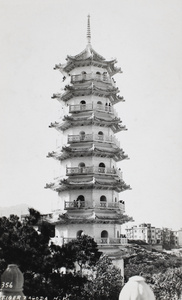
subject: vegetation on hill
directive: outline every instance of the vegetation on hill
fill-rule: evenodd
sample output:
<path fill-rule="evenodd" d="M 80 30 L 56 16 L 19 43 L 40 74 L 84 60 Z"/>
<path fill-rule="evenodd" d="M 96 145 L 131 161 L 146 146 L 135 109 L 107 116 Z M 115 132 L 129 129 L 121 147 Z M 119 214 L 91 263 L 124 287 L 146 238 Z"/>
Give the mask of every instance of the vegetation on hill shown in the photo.
<path fill-rule="evenodd" d="M 12 215 L 8 218 L 4 217 L 0 218 L 0 275 L 4 272 L 8 264 L 17 264 L 24 275 L 24 294 L 27 296 L 48 297 L 49 300 L 59 296 L 59 300 L 68 294 L 70 300 L 82 300 L 87 298 L 89 300 L 116 299 L 111 296 L 118 294 L 121 288 L 121 281 L 120 270 L 114 267 L 109 259 L 101 256 L 96 243 L 91 237 L 84 235 L 75 240 L 69 242 L 61 247 L 50 242 L 50 238 L 52 235 L 52 227 L 50 223 L 40 221 L 40 214 L 33 209 L 29 209 L 30 214 L 21 223 L 17 216 Z M 39 230 L 35 229 L 39 226 Z M 66 269 L 66 273 L 62 271 Z"/>
<path fill-rule="evenodd" d="M 125 260 L 125 282 L 132 276 L 141 275 L 145 278 L 147 283 L 149 283 L 153 290 L 157 300 L 169 300 L 174 299 L 172 300 L 178 299 L 182 292 L 182 257 L 178 257 L 174 255 L 167 254 L 163 252 L 156 252 L 158 251 L 152 252 L 147 250 L 137 245 L 134 246 L 135 253 L 126 259 Z"/>
<path fill-rule="evenodd" d="M 24 294 L 27 296 L 48 297 L 49 300 L 56 298 L 61 300 L 67 295 L 69 300 L 117 300 L 122 286 L 122 279 L 120 270 L 113 266 L 112 261 L 106 256 L 99 252 L 97 245 L 91 237 L 84 235 L 66 244 L 61 247 L 52 243 L 50 238 L 53 236 L 53 229 L 51 224 L 41 220 L 40 213 L 31 208 L 27 217 L 21 222 L 17 216 L 12 215 L 8 218 L 4 217 L 0 218 L 0 275 L 5 270 L 8 264 L 17 264 L 24 275 Z M 125 282 L 133 275 L 142 275 L 151 286 L 156 296 L 156 300 L 178 300 L 182 290 L 182 258 L 169 254 L 149 251 L 139 245 L 130 244 L 131 254 L 125 260 Z"/>

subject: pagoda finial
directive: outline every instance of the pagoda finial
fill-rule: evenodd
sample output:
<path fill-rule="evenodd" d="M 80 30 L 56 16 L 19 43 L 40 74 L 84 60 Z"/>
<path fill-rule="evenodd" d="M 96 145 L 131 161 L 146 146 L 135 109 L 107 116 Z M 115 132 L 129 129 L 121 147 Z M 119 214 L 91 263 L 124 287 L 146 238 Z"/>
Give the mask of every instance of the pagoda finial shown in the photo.
<path fill-rule="evenodd" d="M 88 15 L 87 29 L 87 37 L 88 45 L 92 44 L 91 43 L 91 36 L 90 23 L 90 15 Z"/>

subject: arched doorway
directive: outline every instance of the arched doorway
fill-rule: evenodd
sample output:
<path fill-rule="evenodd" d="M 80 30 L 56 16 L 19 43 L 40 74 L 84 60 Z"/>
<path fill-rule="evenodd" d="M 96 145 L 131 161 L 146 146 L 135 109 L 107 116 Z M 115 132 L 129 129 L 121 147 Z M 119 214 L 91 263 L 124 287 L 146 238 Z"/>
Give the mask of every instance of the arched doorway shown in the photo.
<path fill-rule="evenodd" d="M 109 243 L 108 242 L 108 232 L 105 230 L 104 229 L 101 233 L 101 242 L 105 244 Z"/>
<path fill-rule="evenodd" d="M 104 138 L 104 134 L 101 130 L 100 132 L 99 130 L 98 135 L 99 140 L 103 140 Z"/>
<path fill-rule="evenodd" d="M 82 131 L 78 134 L 80 135 L 80 139 L 81 141 L 85 140 L 85 133 L 86 132 Z"/>
<path fill-rule="evenodd" d="M 84 172 L 85 164 L 84 162 L 80 162 L 78 166 L 79 170 L 79 173 L 83 173 Z"/>
<path fill-rule="evenodd" d="M 85 110 L 86 106 L 86 101 L 85 100 L 81 100 L 80 103 L 80 110 Z"/>
<path fill-rule="evenodd" d="M 107 201 L 107 199 L 105 195 L 102 195 L 100 198 L 100 206 L 102 207 L 106 207 Z"/>
<path fill-rule="evenodd" d="M 105 173 L 105 165 L 102 161 L 99 165 L 99 171 L 98 169 L 99 173 Z"/>
<path fill-rule="evenodd" d="M 81 208 L 85 207 L 85 197 L 83 195 L 79 195 L 76 200 L 77 204 L 78 209 L 79 208 Z"/>

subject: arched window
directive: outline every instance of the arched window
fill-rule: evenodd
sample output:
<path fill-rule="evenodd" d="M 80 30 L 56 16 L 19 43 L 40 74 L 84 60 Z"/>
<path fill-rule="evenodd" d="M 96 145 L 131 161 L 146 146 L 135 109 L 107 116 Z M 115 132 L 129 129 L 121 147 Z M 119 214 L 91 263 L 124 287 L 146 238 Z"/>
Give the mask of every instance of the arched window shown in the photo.
<path fill-rule="evenodd" d="M 108 242 L 108 232 L 105 230 L 104 229 L 101 233 L 101 242 L 105 244 L 109 243 Z"/>
<path fill-rule="evenodd" d="M 101 74 L 98 70 L 96 73 L 97 75 L 101 75 Z"/>
<path fill-rule="evenodd" d="M 97 101 L 97 104 L 102 105 L 102 102 L 101 101 Z"/>
<path fill-rule="evenodd" d="M 99 130 L 98 135 L 99 140 L 103 140 L 104 136 L 103 132 L 101 130 L 100 132 Z"/>
<path fill-rule="evenodd" d="M 85 139 L 85 133 L 86 132 L 82 131 L 78 134 L 80 135 L 80 139 L 81 141 Z"/>
<path fill-rule="evenodd" d="M 100 206 L 102 207 L 106 207 L 107 201 L 107 199 L 105 195 L 102 195 L 100 198 Z"/>
<path fill-rule="evenodd" d="M 85 100 L 81 100 L 80 103 L 81 104 L 86 104 L 86 101 Z"/>
<path fill-rule="evenodd" d="M 105 230 L 104 229 L 101 233 L 101 239 L 103 237 L 104 238 L 108 238 L 108 232 Z"/>
<path fill-rule="evenodd" d="M 85 163 L 84 162 L 80 162 L 78 166 L 81 168 L 85 167 Z"/>
<path fill-rule="evenodd" d="M 82 71 L 82 74 L 88 74 L 84 71 Z"/>
<path fill-rule="evenodd" d="M 99 165 L 99 171 L 98 169 L 99 173 L 105 173 L 105 165 L 102 161 Z"/>

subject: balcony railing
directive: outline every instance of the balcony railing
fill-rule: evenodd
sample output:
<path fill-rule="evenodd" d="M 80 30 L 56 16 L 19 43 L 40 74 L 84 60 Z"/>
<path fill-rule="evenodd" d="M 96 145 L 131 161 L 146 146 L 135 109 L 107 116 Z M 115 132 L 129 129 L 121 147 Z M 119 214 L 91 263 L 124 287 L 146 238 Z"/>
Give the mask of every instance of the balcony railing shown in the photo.
<path fill-rule="evenodd" d="M 85 201 L 78 201 L 74 200 L 76 201 L 65 201 L 65 205 L 64 208 L 68 210 L 70 209 L 81 208 L 86 208 Z"/>
<path fill-rule="evenodd" d="M 66 174 L 67 176 L 71 175 L 75 175 L 75 174 L 79 175 L 88 174 L 99 174 L 114 175 L 118 175 L 121 179 L 122 177 L 122 172 L 114 168 L 100 167 L 94 166 L 91 166 L 87 167 L 66 167 Z"/>
<path fill-rule="evenodd" d="M 97 141 L 102 142 L 106 142 L 116 144 L 119 148 L 120 144 L 119 142 L 114 136 L 102 135 L 91 133 L 92 134 L 72 135 L 68 135 L 68 143 L 82 142 Z"/>
<path fill-rule="evenodd" d="M 125 210 L 125 205 L 117 202 L 111 203 L 106 202 L 108 201 L 100 201 L 100 203 L 95 205 L 95 208 L 100 209 L 100 208 L 113 209 L 120 209 L 123 213 Z M 85 201 L 79 201 L 73 200 L 75 201 L 65 201 L 64 208 L 66 210 L 72 210 L 80 208 L 80 209 L 84 208 L 82 209 L 88 208 L 88 207 Z M 89 208 L 94 208 L 93 206 L 89 206 Z"/>
<path fill-rule="evenodd" d="M 71 78 L 71 82 L 72 84 L 80 82 L 92 80 L 99 81 L 112 84 L 115 88 L 115 83 L 111 77 L 106 74 L 102 74 L 90 73 L 86 74 L 88 73 L 84 74 L 72 75 Z"/>
<path fill-rule="evenodd" d="M 69 107 L 69 113 L 77 112 L 90 111 L 94 110 L 98 111 L 112 113 L 113 115 L 114 111 L 114 110 L 112 106 L 108 105 L 98 104 L 91 103 L 87 104 L 83 104 L 71 105 Z"/>
<path fill-rule="evenodd" d="M 113 245 L 126 245 L 127 243 L 127 238 L 99 238 L 101 239 L 96 239 L 96 243 L 99 245 L 108 245 L 106 244 Z"/>
<path fill-rule="evenodd" d="M 98 238 L 100 239 L 95 239 L 96 243 L 99 245 L 127 245 L 127 240 L 128 242 L 127 238 Z M 71 241 L 77 239 L 75 238 L 63 238 L 63 244 L 65 244 Z"/>

